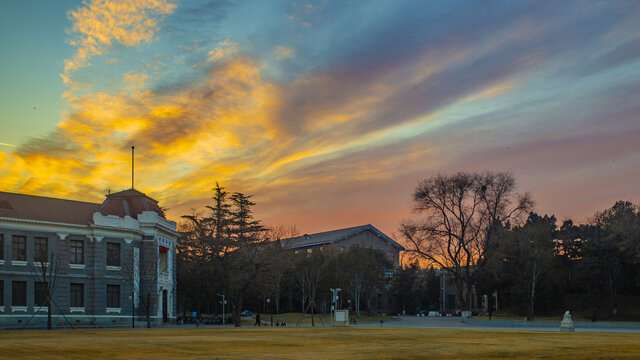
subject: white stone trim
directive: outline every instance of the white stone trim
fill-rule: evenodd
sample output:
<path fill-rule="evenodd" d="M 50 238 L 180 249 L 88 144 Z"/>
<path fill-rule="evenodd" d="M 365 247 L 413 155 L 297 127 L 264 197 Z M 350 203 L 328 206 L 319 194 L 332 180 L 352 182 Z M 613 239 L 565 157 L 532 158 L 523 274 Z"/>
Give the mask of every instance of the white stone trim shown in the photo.
<path fill-rule="evenodd" d="M 86 309 L 85 307 L 70 307 L 70 312 L 80 312 L 84 313 Z"/>
<path fill-rule="evenodd" d="M 86 267 L 86 265 L 84 264 L 69 264 L 69 267 L 72 269 L 85 269 Z"/>
<path fill-rule="evenodd" d="M 39 269 L 41 269 L 43 265 L 48 268 L 49 264 L 48 262 L 44 262 L 44 264 L 40 262 L 34 262 L 33 266 Z"/>
<path fill-rule="evenodd" d="M 11 263 L 11 265 L 21 266 L 25 266 L 29 263 L 27 261 L 17 260 L 12 260 Z"/>
<path fill-rule="evenodd" d="M 48 314 L 48 307 L 46 306 L 34 306 L 34 312 L 47 312 Z"/>
<path fill-rule="evenodd" d="M 106 270 L 113 271 L 121 271 L 122 267 L 120 266 L 111 266 L 107 265 L 106 268 Z"/>
<path fill-rule="evenodd" d="M 25 314 L 28 310 L 28 306 L 11 306 L 11 311 L 14 312 L 25 312 Z"/>
<path fill-rule="evenodd" d="M 1 259 L 0 260 L 0 265 L 4 265 L 5 261 Z"/>
<path fill-rule="evenodd" d="M 0 312 L 4 312 L 5 310 L 5 306 L 0 306 Z"/>
<path fill-rule="evenodd" d="M 117 237 L 127 236 L 137 238 L 141 238 L 143 234 L 140 230 L 136 229 L 123 228 L 95 225 L 84 225 L 63 223 L 13 218 L 0 217 L 0 223 L 2 223 L 4 229 L 11 230 L 42 232 L 49 232 L 56 233 L 61 240 L 65 240 L 70 235 L 91 236 L 95 236 L 99 233 L 100 236 Z"/>
<path fill-rule="evenodd" d="M 121 308 L 111 308 L 107 307 L 106 309 L 106 313 L 116 313 L 120 314 L 121 312 Z"/>

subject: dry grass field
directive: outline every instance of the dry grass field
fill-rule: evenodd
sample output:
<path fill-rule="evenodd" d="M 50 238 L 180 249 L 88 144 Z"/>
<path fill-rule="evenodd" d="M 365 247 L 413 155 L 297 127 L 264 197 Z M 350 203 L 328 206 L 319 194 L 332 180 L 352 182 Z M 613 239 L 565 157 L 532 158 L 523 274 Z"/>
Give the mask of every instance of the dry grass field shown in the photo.
<path fill-rule="evenodd" d="M 0 359 L 82 359 L 86 358 L 133 359 L 234 359 L 414 359 L 445 358 L 449 359 L 492 358 L 545 358 L 550 359 L 565 358 L 570 359 L 607 358 L 640 359 L 640 334 L 562 333 L 507 331 L 389 328 L 286 328 L 168 328 L 162 329 L 114 330 L 0 331 Z"/>

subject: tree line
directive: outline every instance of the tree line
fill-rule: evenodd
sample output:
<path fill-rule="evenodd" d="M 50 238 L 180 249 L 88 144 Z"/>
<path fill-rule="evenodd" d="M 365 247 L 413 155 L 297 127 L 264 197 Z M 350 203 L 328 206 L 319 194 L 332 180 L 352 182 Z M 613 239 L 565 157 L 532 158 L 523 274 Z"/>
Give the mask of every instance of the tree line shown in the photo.
<path fill-rule="evenodd" d="M 209 314 L 222 314 L 222 294 L 228 301 L 226 308 L 230 310 L 235 327 L 241 325 L 241 311 L 248 310 L 259 312 L 297 312 L 307 314 L 315 325 L 314 314 L 330 312 L 331 303 L 330 288 L 342 288 L 338 305 L 341 309 L 351 307 L 358 318 L 362 308 L 369 310 L 378 307 L 381 294 L 389 289 L 388 273 L 394 267 L 384 253 L 369 248 L 355 247 L 346 250 L 332 246 L 323 246 L 300 250 L 290 249 L 286 239 L 299 235 L 295 227 L 278 226 L 267 228 L 254 218 L 252 208 L 255 204 L 249 196 L 238 192 L 228 193 L 223 186 L 216 184 L 211 204 L 204 210 L 184 217 L 180 227 L 182 235 L 178 242 L 177 268 L 179 312 L 196 311 Z"/>
<path fill-rule="evenodd" d="M 400 229 L 409 254 L 425 263 L 445 270 L 453 280 L 456 294 L 457 307 L 462 310 L 471 309 L 472 287 L 479 294 L 497 294 L 496 298 L 489 297 L 489 306 L 495 306 L 496 301 L 504 308 L 533 320 L 536 314 L 555 314 L 569 308 L 587 313 L 594 321 L 600 318 L 612 318 L 624 311 L 636 311 L 633 304 L 640 294 L 640 212 L 637 206 L 628 201 L 619 201 L 607 210 L 596 213 L 588 223 L 576 224 L 571 220 L 564 220 L 560 225 L 554 215 L 539 215 L 533 211 L 533 202 L 529 193 L 516 193 L 516 181 L 511 173 L 480 173 L 459 173 L 452 175 L 436 175 L 419 183 L 413 195 L 413 203 L 416 216 L 403 222 Z"/>

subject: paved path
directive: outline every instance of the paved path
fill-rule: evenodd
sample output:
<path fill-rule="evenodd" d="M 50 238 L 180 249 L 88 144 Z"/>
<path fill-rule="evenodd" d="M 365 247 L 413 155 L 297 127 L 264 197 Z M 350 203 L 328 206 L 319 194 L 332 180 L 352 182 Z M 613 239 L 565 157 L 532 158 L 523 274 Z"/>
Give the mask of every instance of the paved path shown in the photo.
<path fill-rule="evenodd" d="M 501 321 L 495 326 L 483 324 L 479 325 L 463 323 L 459 317 L 428 317 L 406 316 L 400 316 L 401 320 L 382 323 L 382 327 L 397 328 L 428 328 L 451 329 L 471 329 L 494 330 L 511 330 L 559 332 L 559 323 L 550 322 L 548 326 L 526 326 L 527 323 L 510 326 Z M 575 332 L 583 332 L 640 333 L 640 328 L 606 327 L 577 327 Z M 364 327 L 381 327 L 380 323 L 365 323 L 351 326 Z"/>

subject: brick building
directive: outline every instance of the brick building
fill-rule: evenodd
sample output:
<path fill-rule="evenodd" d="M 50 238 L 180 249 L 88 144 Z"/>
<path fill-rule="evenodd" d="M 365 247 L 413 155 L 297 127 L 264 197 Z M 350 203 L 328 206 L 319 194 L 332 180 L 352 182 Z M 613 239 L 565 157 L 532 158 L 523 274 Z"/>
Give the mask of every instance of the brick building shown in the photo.
<path fill-rule="evenodd" d="M 152 322 L 157 324 L 175 318 L 176 306 L 175 250 L 177 238 L 176 223 L 168 220 L 155 200 L 134 189 L 108 195 L 102 204 L 4 192 L 0 192 L 0 327 L 40 327 L 46 325 L 48 310 L 44 294 L 47 285 L 40 276 L 43 261 L 48 269 L 57 268 L 57 284 L 54 290 L 52 309 L 53 325 L 59 327 L 96 325 L 101 326 L 131 324 L 133 314 L 140 321 L 145 319 L 146 303 L 150 304 Z"/>

